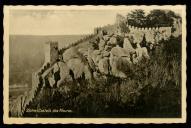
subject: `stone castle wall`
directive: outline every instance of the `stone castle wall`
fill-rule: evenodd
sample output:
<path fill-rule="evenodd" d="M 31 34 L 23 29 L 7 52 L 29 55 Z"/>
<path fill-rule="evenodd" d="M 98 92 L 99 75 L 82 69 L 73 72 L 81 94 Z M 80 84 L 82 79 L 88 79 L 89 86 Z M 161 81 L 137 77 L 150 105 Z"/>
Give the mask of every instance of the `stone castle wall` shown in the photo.
<path fill-rule="evenodd" d="M 107 26 L 99 27 L 94 28 L 94 34 L 98 34 L 101 33 L 99 32 L 103 30 L 107 31 L 108 34 L 116 33 L 117 31 L 117 27 L 114 25 L 105 25 Z"/>
<path fill-rule="evenodd" d="M 146 39 L 147 42 L 156 43 L 161 40 L 163 39 L 166 40 L 170 37 L 172 33 L 171 32 L 171 27 L 136 27 L 129 25 L 126 26 L 129 28 L 131 36 L 132 35 L 133 36 L 136 43 L 140 43 L 142 41 L 144 34 Z"/>
<path fill-rule="evenodd" d="M 163 39 L 166 40 L 172 35 L 171 30 L 172 27 L 137 27 L 129 25 L 127 25 L 127 29 L 128 27 L 130 31 L 129 34 L 134 37 L 134 41 L 135 43 L 139 43 L 143 40 L 144 34 L 147 42 L 156 43 L 161 40 Z M 114 34 L 120 35 L 122 34 L 119 27 L 118 27 L 114 25 L 107 25 L 103 27 L 98 27 L 94 29 L 94 33 L 97 34 L 98 34 L 102 31 L 104 30 L 109 34 L 113 33 Z"/>

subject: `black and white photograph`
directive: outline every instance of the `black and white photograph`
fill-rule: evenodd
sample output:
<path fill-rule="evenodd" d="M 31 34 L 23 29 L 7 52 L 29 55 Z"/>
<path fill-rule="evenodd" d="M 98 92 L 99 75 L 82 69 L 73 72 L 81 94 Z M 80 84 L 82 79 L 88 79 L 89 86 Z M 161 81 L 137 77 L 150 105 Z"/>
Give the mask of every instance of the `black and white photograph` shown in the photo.
<path fill-rule="evenodd" d="M 4 13 L 4 92 L 4 121 L 8 123 L 28 123 L 35 122 L 52 123 L 78 123 L 86 121 L 90 123 L 121 123 L 135 123 L 186 122 L 186 35 L 185 6 L 181 5 L 169 6 L 126 6 L 38 6 L 4 6 Z"/>

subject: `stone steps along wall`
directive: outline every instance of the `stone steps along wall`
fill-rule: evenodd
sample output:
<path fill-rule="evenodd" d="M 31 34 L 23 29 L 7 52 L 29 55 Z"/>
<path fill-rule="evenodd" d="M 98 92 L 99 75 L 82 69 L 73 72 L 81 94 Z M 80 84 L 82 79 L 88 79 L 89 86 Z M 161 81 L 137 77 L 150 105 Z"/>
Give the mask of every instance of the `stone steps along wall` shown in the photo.
<path fill-rule="evenodd" d="M 95 36 L 97 35 L 95 33 L 87 36 L 85 36 L 85 37 L 74 42 L 69 44 L 63 48 L 60 49 L 61 53 L 62 54 L 65 50 L 77 45 L 84 42 L 85 41 L 86 41 L 94 37 Z"/>
<path fill-rule="evenodd" d="M 44 66 L 39 69 L 42 69 L 36 72 L 32 73 L 32 89 L 31 87 L 30 91 L 26 91 L 23 95 L 21 95 L 18 97 L 17 98 L 14 102 L 12 107 L 10 108 L 10 112 L 12 116 L 16 117 L 20 117 L 23 116 L 24 112 L 26 111 L 27 107 L 30 103 L 31 101 L 32 103 L 36 95 L 38 95 L 37 92 L 39 92 L 40 87 L 39 84 L 41 84 L 39 80 L 40 80 L 40 78 L 39 73 L 40 73 L 43 68 L 44 70 Z"/>
<path fill-rule="evenodd" d="M 28 96 L 29 94 L 27 101 L 29 102 L 25 102 L 23 106 L 23 113 L 25 112 L 27 105 L 29 105 L 30 102 L 34 102 L 33 101 L 40 91 L 40 89 L 44 86 L 40 84 L 42 84 L 45 82 L 41 83 L 40 82 L 40 77 L 44 80 L 44 76 L 45 78 L 49 73 L 51 71 L 47 72 L 46 72 L 47 70 L 51 68 L 52 67 L 44 67 L 44 65 L 41 69 L 45 70 L 44 71 L 43 73 L 42 70 L 41 70 L 37 72 L 33 73 L 32 78 L 32 82 L 33 80 L 32 84 L 32 88 L 29 93 Z M 54 65 L 54 64 L 55 63 L 51 64 Z M 39 74 L 40 72 L 40 75 Z"/>
<path fill-rule="evenodd" d="M 49 67 L 42 66 L 39 71 L 33 73 L 32 76 L 32 89 L 28 92 L 30 93 L 25 94 L 25 102 L 23 102 L 22 109 L 22 114 L 20 115 L 23 115 L 26 110 L 28 105 L 29 105 L 30 102 L 34 102 L 33 101 L 40 91 L 40 90 L 43 85 L 40 85 L 44 83 L 40 83 L 40 76 L 43 80 L 45 78 L 41 76 L 43 76 L 43 75 Z M 45 72 L 42 72 L 42 68 L 44 71 Z"/>
<path fill-rule="evenodd" d="M 134 38 L 136 43 L 140 43 L 142 41 L 144 34 L 147 42 L 156 43 L 161 40 L 163 39 L 166 40 L 172 35 L 171 30 L 172 27 L 137 27 L 129 25 L 126 26 L 129 28 L 130 32 L 130 34 L 132 34 Z"/>
<path fill-rule="evenodd" d="M 107 31 L 108 34 L 112 34 L 117 32 L 117 29 L 114 23 L 114 25 L 107 24 L 109 25 L 101 26 L 103 27 L 98 27 L 94 28 L 94 34 L 99 34 L 101 30 L 103 30 Z"/>
<path fill-rule="evenodd" d="M 55 62 L 53 63 L 49 66 L 47 66 L 49 62 L 47 62 L 36 72 L 32 73 L 32 87 L 30 91 L 29 92 L 25 92 L 24 94 L 19 96 L 15 101 L 13 104 L 13 106 L 11 106 L 10 111 L 11 115 L 15 117 L 19 117 L 23 116 L 24 112 L 26 111 L 27 107 L 30 103 L 30 102 L 34 102 L 32 101 L 34 100 L 36 95 L 38 95 L 37 92 L 41 92 L 38 90 L 40 89 L 39 85 L 42 86 L 44 86 L 39 84 L 41 84 L 39 80 L 41 76 L 43 80 L 47 75 L 48 75 L 50 71 L 47 71 L 52 67 L 50 66 L 55 64 Z M 96 34 L 93 34 L 89 35 L 73 43 L 66 47 L 67 49 L 78 44 L 88 40 L 94 37 L 95 35 Z M 65 49 L 64 47 L 63 49 Z"/>
<path fill-rule="evenodd" d="M 23 95 L 18 96 L 16 100 L 14 101 L 13 106 L 11 106 L 10 110 L 11 116 L 15 117 L 19 117 L 23 116 L 24 113 L 26 109 L 30 102 L 32 102 L 36 94 L 38 87 L 39 80 L 38 75 L 37 77 L 34 73 L 32 76 L 32 87 L 30 91 L 26 91 Z"/>
<path fill-rule="evenodd" d="M 32 89 L 29 91 L 32 93 L 29 93 L 30 95 L 27 100 L 28 102 L 29 100 L 29 102 L 23 103 L 22 108 L 22 112 L 23 110 L 22 114 L 25 110 L 27 105 L 29 105 L 30 102 L 32 102 L 36 95 L 38 95 L 37 92 L 40 92 L 38 90 L 40 82 L 39 80 L 40 76 L 43 80 L 50 72 L 51 71 L 51 67 L 57 62 L 53 62 L 50 66 L 50 64 L 49 62 L 46 62 L 38 71 L 33 73 L 32 76 Z M 70 45 L 69 48 L 75 45 L 76 44 L 78 44 L 90 38 L 94 37 L 94 35 L 90 35 L 85 37 L 84 38 L 77 41 Z M 48 64 L 49 66 L 47 66 Z M 42 84 L 41 86 L 43 86 Z"/>

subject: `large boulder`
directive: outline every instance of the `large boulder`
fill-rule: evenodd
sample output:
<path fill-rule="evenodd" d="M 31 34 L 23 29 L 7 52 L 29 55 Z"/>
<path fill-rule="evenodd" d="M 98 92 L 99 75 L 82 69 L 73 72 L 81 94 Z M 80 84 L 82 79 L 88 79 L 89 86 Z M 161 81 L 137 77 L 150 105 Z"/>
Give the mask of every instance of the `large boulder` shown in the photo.
<path fill-rule="evenodd" d="M 135 51 L 131 44 L 129 39 L 126 37 L 124 39 L 123 48 L 130 52 L 135 52 Z"/>
<path fill-rule="evenodd" d="M 101 51 L 99 50 L 95 50 L 90 53 L 89 51 L 89 56 L 93 61 L 95 64 L 98 64 L 99 60 L 102 58 Z"/>
<path fill-rule="evenodd" d="M 109 62 L 109 58 L 107 57 L 102 58 L 99 62 L 98 65 L 99 70 L 102 74 L 107 75 L 109 74 L 109 66 L 110 68 Z"/>
<path fill-rule="evenodd" d="M 122 69 L 124 65 L 122 65 L 122 61 L 123 61 L 125 60 L 121 57 L 113 56 L 111 56 L 109 60 L 110 62 L 111 71 L 110 71 L 113 76 L 122 78 L 126 78 L 127 77 L 126 74 L 125 74 L 123 69 Z M 127 64 L 126 66 L 128 66 Z"/>
<path fill-rule="evenodd" d="M 102 39 L 101 38 L 99 45 L 99 50 L 104 50 L 105 44 L 106 46 L 106 41 Z"/>
<path fill-rule="evenodd" d="M 65 51 L 65 53 L 63 55 L 63 59 L 66 64 L 65 67 L 68 67 L 67 72 L 63 72 L 64 74 L 62 75 L 68 74 L 69 70 L 72 70 L 74 74 L 74 78 L 76 79 L 80 77 L 84 74 L 86 79 L 90 79 L 92 78 L 92 74 L 91 73 L 90 68 L 87 57 L 91 56 L 89 54 L 89 53 L 88 49 L 82 49 L 84 48 L 78 49 L 74 47 L 75 48 L 71 48 Z M 95 50 L 94 54 L 100 54 L 98 50 Z M 94 59 L 98 56 L 95 56 L 91 59 L 95 58 Z"/>
<path fill-rule="evenodd" d="M 134 34 L 133 35 L 134 43 L 141 43 L 143 39 L 144 35 L 144 33 L 140 31 L 139 31 Z"/>
<path fill-rule="evenodd" d="M 102 51 L 104 52 L 102 53 L 103 57 L 109 57 L 110 56 L 110 52 L 106 51 Z"/>
<path fill-rule="evenodd" d="M 76 52 L 79 51 L 75 48 L 73 47 L 68 49 L 63 53 L 62 57 L 63 55 L 63 60 L 66 62 L 71 59 L 74 58 L 78 58 L 79 56 L 80 55 Z"/>
<path fill-rule="evenodd" d="M 78 48 L 78 52 L 82 54 L 83 56 L 87 56 L 88 54 L 88 49 L 84 48 L 80 48 L 79 50 Z"/>
<path fill-rule="evenodd" d="M 90 67 L 93 71 L 96 71 L 96 66 L 93 60 L 89 55 L 87 58 L 88 63 Z"/>
<path fill-rule="evenodd" d="M 52 77 L 48 77 L 48 80 L 51 87 L 53 87 L 56 81 L 55 80 L 53 75 Z"/>
<path fill-rule="evenodd" d="M 116 37 L 112 36 L 108 42 L 109 42 L 109 44 L 113 45 L 117 45 L 117 41 Z"/>
<path fill-rule="evenodd" d="M 110 37 L 109 35 L 104 35 L 103 37 L 104 41 L 109 41 Z"/>
<path fill-rule="evenodd" d="M 103 57 L 102 55 L 99 55 L 96 57 L 95 64 L 98 64 L 99 62 Z"/>
<path fill-rule="evenodd" d="M 82 77 L 83 73 L 84 74 L 86 79 L 91 79 L 92 77 L 92 75 L 89 67 L 88 66 L 87 62 L 82 62 L 84 61 L 78 58 L 72 58 L 74 59 L 70 59 L 67 63 L 68 68 L 73 71 L 74 75 L 75 80 L 76 79 Z"/>
<path fill-rule="evenodd" d="M 62 62 L 58 62 L 58 64 L 60 68 L 60 79 L 57 83 L 57 85 L 58 87 L 64 83 L 66 81 L 72 81 L 72 78 L 69 74 L 69 70 L 70 70 L 66 63 Z"/>
<path fill-rule="evenodd" d="M 99 50 L 94 50 L 93 53 L 95 55 L 101 55 L 101 51 Z"/>
<path fill-rule="evenodd" d="M 134 57 L 133 59 L 135 64 L 136 63 L 137 63 L 143 59 L 143 58 L 150 59 L 150 57 L 146 48 L 144 46 L 143 48 L 139 47 L 136 49 L 136 58 Z"/>
<path fill-rule="evenodd" d="M 180 36 L 182 32 L 182 28 L 181 25 L 182 27 L 181 20 L 182 19 L 173 18 L 173 29 L 176 31 L 172 32 L 172 34 L 175 38 L 176 37 Z M 168 36 L 172 35 L 171 34 L 171 30 L 170 32 L 171 28 L 170 27 L 167 33 L 168 33 Z"/>
<path fill-rule="evenodd" d="M 104 49 L 106 51 L 112 51 L 110 50 L 114 47 L 107 45 L 106 45 Z"/>
<path fill-rule="evenodd" d="M 124 48 L 118 47 L 114 47 L 111 49 L 111 53 L 113 56 L 122 57 L 129 57 L 130 58 L 131 51 L 128 50 Z"/>

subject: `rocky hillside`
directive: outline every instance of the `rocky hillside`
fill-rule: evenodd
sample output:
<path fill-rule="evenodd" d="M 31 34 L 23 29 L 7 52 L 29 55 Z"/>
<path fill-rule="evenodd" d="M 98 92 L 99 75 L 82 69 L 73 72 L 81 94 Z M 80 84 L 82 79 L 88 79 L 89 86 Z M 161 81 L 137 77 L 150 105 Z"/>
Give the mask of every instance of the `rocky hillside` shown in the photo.
<path fill-rule="evenodd" d="M 181 86 L 180 82 L 181 68 L 181 36 L 177 37 L 169 36 L 168 39 L 161 38 L 159 41 L 152 43 L 147 42 L 144 38 L 139 43 L 135 42 L 136 36 L 132 36 L 128 31 L 119 31 L 121 26 L 119 26 L 113 30 L 109 29 L 99 29 L 94 36 L 85 40 L 66 49 L 59 51 L 59 59 L 51 65 L 47 65 L 45 69 L 37 75 L 41 78 L 39 88 L 35 94 L 35 96 L 23 112 L 23 116 L 30 117 L 36 116 L 43 117 L 100 117 L 119 117 L 144 117 L 180 117 L 181 113 L 181 98 L 180 94 Z M 34 109 L 37 108 L 50 110 L 50 112 L 35 112 L 35 114 L 27 111 L 29 109 Z M 59 110 L 61 109 L 72 111 L 68 113 L 55 113 L 51 111 L 55 109 Z"/>

